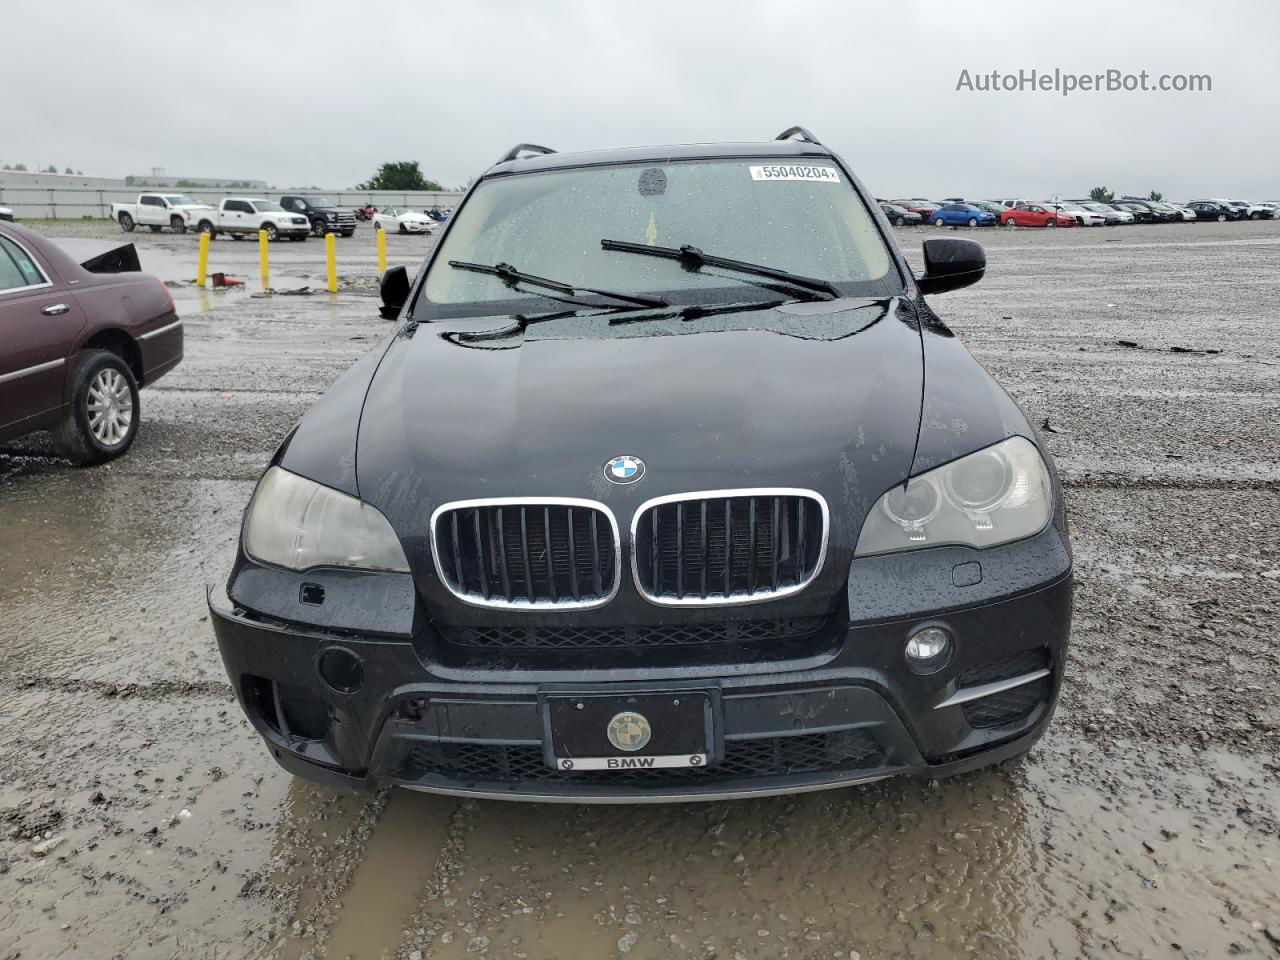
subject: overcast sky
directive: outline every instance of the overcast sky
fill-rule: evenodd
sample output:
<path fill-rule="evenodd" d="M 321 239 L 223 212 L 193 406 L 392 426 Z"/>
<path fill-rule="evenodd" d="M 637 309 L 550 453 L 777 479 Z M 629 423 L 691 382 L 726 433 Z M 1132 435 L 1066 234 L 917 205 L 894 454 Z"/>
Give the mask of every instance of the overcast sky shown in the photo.
<path fill-rule="evenodd" d="M 366 178 L 385 160 L 418 159 L 426 173 L 452 187 L 476 175 L 515 142 L 530 141 L 568 150 L 635 144 L 769 138 L 788 125 L 802 123 L 844 156 L 878 196 L 1074 196 L 1102 183 L 1121 193 L 1280 198 L 1280 5 L 1272 0 L 1044 0 L 884 0 L 880 2 L 754 2 L 750 0 L 477 0 L 405 3 L 229 0 L 206 5 L 140 0 L 127 5 L 69 0 L 55 3 L 4 2 L 0 40 L 0 162 L 71 166 L 92 175 L 121 176 L 163 167 L 171 175 L 265 179 L 274 186 L 348 187 Z M 1212 75 L 1211 93 L 957 93 L 959 74 L 1056 68 L 1082 74 L 1108 70 Z"/>

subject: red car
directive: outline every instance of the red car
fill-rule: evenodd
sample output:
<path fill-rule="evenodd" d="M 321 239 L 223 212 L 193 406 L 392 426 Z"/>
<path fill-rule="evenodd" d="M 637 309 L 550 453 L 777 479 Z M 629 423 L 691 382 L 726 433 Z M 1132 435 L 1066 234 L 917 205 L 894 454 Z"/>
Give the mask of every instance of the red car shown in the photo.
<path fill-rule="evenodd" d="M 1057 227 L 1076 226 L 1076 220 L 1074 216 L 1043 204 L 1033 203 L 1020 203 L 1000 214 L 999 221 L 1001 225 Z"/>
<path fill-rule="evenodd" d="M 910 200 L 897 200 L 889 201 L 894 205 L 903 207 L 911 212 L 919 214 L 924 222 L 931 222 L 933 214 L 939 209 L 939 205 L 927 200 L 908 199 Z"/>
<path fill-rule="evenodd" d="M 59 450 L 76 464 L 100 463 L 125 453 L 135 438 L 140 418 L 139 386 L 149 385 L 179 363 L 183 355 L 183 329 L 170 293 L 158 279 L 142 273 L 133 244 L 113 245 L 81 260 L 46 237 L 6 221 L 0 229 L 0 443 L 38 430 L 51 430 Z"/>

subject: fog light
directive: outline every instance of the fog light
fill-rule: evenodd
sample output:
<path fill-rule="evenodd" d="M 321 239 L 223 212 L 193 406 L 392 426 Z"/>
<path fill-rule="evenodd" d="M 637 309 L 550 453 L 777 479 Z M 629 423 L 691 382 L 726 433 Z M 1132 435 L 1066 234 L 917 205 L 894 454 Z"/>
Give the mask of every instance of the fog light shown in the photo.
<path fill-rule="evenodd" d="M 950 660 L 952 648 L 950 633 L 940 627 L 926 627 L 919 630 L 908 639 L 905 650 L 907 660 L 913 671 L 926 674 L 935 672 L 943 668 Z"/>

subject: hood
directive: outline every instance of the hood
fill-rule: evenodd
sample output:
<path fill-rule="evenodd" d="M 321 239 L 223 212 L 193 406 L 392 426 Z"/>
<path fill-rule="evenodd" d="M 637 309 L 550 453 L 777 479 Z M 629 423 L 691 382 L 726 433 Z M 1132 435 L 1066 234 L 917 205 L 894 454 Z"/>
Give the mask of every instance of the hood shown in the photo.
<path fill-rule="evenodd" d="M 608 504 L 624 532 L 643 501 L 677 492 L 780 486 L 814 489 L 826 499 L 832 516 L 828 571 L 845 566 L 867 510 L 885 490 L 908 475 L 920 420 L 922 349 L 913 306 L 901 301 L 841 300 L 774 306 L 751 305 L 687 320 L 678 314 L 566 315 L 521 325 L 515 317 L 475 318 L 408 325 L 390 344 L 369 386 L 357 439 L 357 482 L 361 498 L 379 508 L 397 529 L 416 574 L 430 570 L 429 518 L 434 508 L 451 500 L 491 497 L 579 497 Z M 648 467 L 642 482 L 623 486 L 606 481 L 602 466 L 619 454 L 640 457 Z"/>

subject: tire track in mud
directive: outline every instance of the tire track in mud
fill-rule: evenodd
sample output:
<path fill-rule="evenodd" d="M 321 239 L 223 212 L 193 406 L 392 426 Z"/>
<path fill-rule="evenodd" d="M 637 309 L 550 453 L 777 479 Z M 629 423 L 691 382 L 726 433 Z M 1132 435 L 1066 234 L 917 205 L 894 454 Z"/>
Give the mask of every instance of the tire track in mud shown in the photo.
<path fill-rule="evenodd" d="M 383 789 L 370 794 L 336 838 L 331 838 L 318 820 L 292 828 L 283 839 L 295 852 L 288 864 L 261 880 L 263 893 L 278 896 L 284 895 L 291 900 L 292 914 L 287 933 L 277 942 L 271 956 L 280 960 L 297 960 L 314 957 L 313 950 L 322 947 L 331 930 L 345 918 L 343 898 L 366 859 L 367 849 L 390 798 L 390 790 Z"/>
<path fill-rule="evenodd" d="M 214 681 L 190 681 L 178 680 L 143 683 L 120 683 L 98 680 L 82 680 L 71 678 L 20 676 L 0 680 L 0 689 L 17 690 L 42 690 L 62 692 L 96 693 L 101 696 L 122 699 L 157 699 L 179 697 L 209 697 L 230 700 L 235 696 L 229 683 Z"/>
<path fill-rule="evenodd" d="M 1280 480 L 1264 478 L 1211 478 L 1205 479 L 1151 476 L 1143 477 L 1131 477 L 1120 474 L 1094 474 L 1072 475 L 1065 471 L 1060 476 L 1061 485 L 1068 489 L 1130 490 L 1234 491 L 1253 490 L 1280 492 Z"/>
<path fill-rule="evenodd" d="M 358 865 L 347 874 L 343 889 L 332 891 L 330 916 L 340 907 L 340 915 L 319 930 L 314 944 L 329 957 L 362 959 L 409 955 L 413 950 L 428 951 L 441 928 L 418 908 L 448 896 L 460 869 L 464 834 L 474 802 L 405 790 L 389 790 L 360 852 Z"/>

